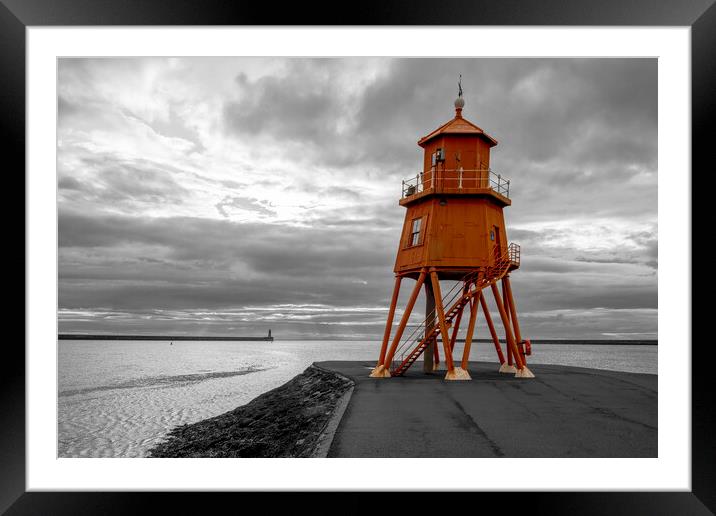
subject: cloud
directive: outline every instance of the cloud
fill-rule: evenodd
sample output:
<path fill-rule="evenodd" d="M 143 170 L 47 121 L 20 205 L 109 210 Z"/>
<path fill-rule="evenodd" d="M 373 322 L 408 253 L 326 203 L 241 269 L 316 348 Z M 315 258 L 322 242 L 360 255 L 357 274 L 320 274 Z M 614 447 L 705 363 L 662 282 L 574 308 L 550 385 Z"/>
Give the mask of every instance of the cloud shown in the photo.
<path fill-rule="evenodd" d="M 387 306 L 392 283 L 390 270 L 395 242 L 390 233 L 377 240 L 367 232 L 347 232 L 343 226 L 307 228 L 203 219 L 151 219 L 122 216 L 87 217 L 81 214 L 62 212 L 60 216 L 60 303 L 69 309 L 103 307 L 108 310 L 148 310 L 148 319 L 157 307 L 188 312 L 201 308 L 223 309 L 264 303 L 268 305 L 318 303 L 333 306 Z M 514 287 L 521 311 L 543 310 L 564 308 L 566 298 L 570 308 L 595 309 L 606 307 L 637 309 L 656 306 L 656 288 L 650 277 L 624 285 L 624 270 L 607 271 L 603 263 L 587 268 L 577 262 L 529 260 L 515 276 Z M 344 323 L 359 322 L 351 313 L 340 314 Z M 381 323 L 373 318 L 372 332 L 380 332 Z M 412 287 L 405 286 L 402 293 L 404 299 Z M 328 325 L 311 317 L 312 324 Z M 278 322 L 286 323 L 290 319 L 278 317 Z"/>
<path fill-rule="evenodd" d="M 117 207 L 123 206 L 129 211 L 135 210 L 138 204 L 151 205 L 172 204 L 181 203 L 189 194 L 189 190 L 177 182 L 175 171 L 165 169 L 162 165 L 145 160 L 121 159 L 107 155 L 80 158 L 77 168 L 70 169 L 61 167 L 58 183 L 59 197 L 61 203 L 75 204 L 106 205 Z"/>
<path fill-rule="evenodd" d="M 525 327 L 532 337 L 636 335 L 656 333 L 658 244 L 657 211 L 657 59 L 146 58 L 112 59 L 60 59 L 58 77 L 59 318 L 62 331 L 99 331 L 236 332 L 238 328 L 263 332 L 269 323 L 284 336 L 373 338 L 381 335 L 393 280 L 392 268 L 405 210 L 398 205 L 401 179 L 416 174 L 423 156 L 415 141 L 452 117 L 457 77 L 462 73 L 466 104 L 463 115 L 500 141 L 492 151 L 492 169 L 511 179 L 512 206 L 505 210 L 508 237 L 522 245 L 522 266 L 512 281 Z M 400 295 L 403 305 L 412 288 L 407 281 Z"/>
<path fill-rule="evenodd" d="M 228 218 L 229 216 L 227 209 L 235 209 L 254 212 L 267 216 L 275 215 L 275 211 L 267 207 L 265 201 L 259 201 L 258 199 L 233 196 L 226 196 L 222 201 L 216 204 L 216 208 L 223 217 Z"/>
<path fill-rule="evenodd" d="M 359 264 L 366 266 L 384 262 L 384 257 L 376 258 L 373 249 L 361 249 L 361 244 L 369 230 L 346 232 L 339 228 L 310 228 L 250 222 L 246 223 L 196 218 L 155 218 L 120 216 L 87 216 L 83 214 L 62 211 L 59 218 L 59 247 L 82 247 L 87 248 L 130 245 L 134 244 L 164 246 L 172 257 L 184 260 L 222 261 L 242 258 L 251 262 L 256 269 L 272 271 L 277 269 L 296 268 L 313 269 L 326 267 L 353 267 Z M 393 239 L 386 235 L 380 240 L 393 244 Z M 276 242 L 286 244 L 285 248 L 278 246 Z"/>

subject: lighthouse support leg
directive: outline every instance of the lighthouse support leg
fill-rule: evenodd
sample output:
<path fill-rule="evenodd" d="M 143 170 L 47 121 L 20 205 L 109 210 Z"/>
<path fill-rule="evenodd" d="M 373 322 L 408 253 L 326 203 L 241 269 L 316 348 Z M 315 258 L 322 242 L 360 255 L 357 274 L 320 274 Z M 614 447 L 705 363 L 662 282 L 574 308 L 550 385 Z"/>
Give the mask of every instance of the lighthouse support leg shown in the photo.
<path fill-rule="evenodd" d="M 497 286 L 493 283 L 491 287 L 505 330 L 508 346 L 512 349 L 517 369 L 516 377 L 525 378 L 533 378 L 534 376 L 525 365 L 517 348 L 515 340 L 512 331 L 511 325 L 508 317 Z"/>
<path fill-rule="evenodd" d="M 445 319 L 444 308 L 442 304 L 442 296 L 437 272 L 433 269 L 430 273 L 433 290 L 435 297 L 436 313 L 441 335 L 445 354 L 446 367 L 450 372 L 453 368 L 452 356 L 449 347 L 449 338 L 447 325 Z"/>
<path fill-rule="evenodd" d="M 391 332 L 393 321 L 401 284 L 402 276 L 396 276 L 390 307 L 383 338 L 379 358 L 377 363 L 371 374 L 372 376 L 375 372 L 378 377 L 382 372 L 378 369 L 384 364 L 387 347 Z"/>
<path fill-rule="evenodd" d="M 517 346 L 523 362 L 526 366 L 526 358 L 522 343 L 523 342 L 516 310 L 516 307 L 512 293 L 511 283 L 508 275 L 502 279 L 503 285 L 503 297 L 505 297 L 509 307 L 511 323 L 512 323 L 517 344 Z"/>
<path fill-rule="evenodd" d="M 517 372 L 513 365 L 513 354 L 511 346 L 507 343 L 506 347 L 508 368 L 508 372 Z M 508 301 L 505 294 L 505 288 L 503 283 L 503 297 L 505 309 L 509 321 L 510 314 L 510 310 L 508 306 Z"/>
<path fill-rule="evenodd" d="M 434 371 L 439 369 L 440 361 L 439 352 L 439 348 L 437 345 L 437 338 L 435 338 L 430 345 L 432 347 L 433 353 L 433 359 L 434 357 L 432 369 Z"/>
<path fill-rule="evenodd" d="M 425 331 L 424 335 L 428 335 L 433 329 L 435 325 L 435 297 L 432 289 L 432 285 L 430 281 L 424 282 L 426 298 L 425 317 Z M 423 354 L 423 373 L 431 373 L 436 369 L 439 363 L 439 356 L 435 344 L 436 340 L 432 340 L 428 345 Z"/>
<path fill-rule="evenodd" d="M 500 372 L 508 372 L 515 373 L 516 369 L 510 363 L 509 365 L 505 363 L 505 358 L 502 351 L 498 336 L 495 329 L 485 298 L 481 290 L 478 296 L 478 298 L 484 313 L 486 322 L 489 330 L 501 365 L 499 371 Z"/>
<path fill-rule="evenodd" d="M 444 308 L 442 302 L 442 297 L 437 272 L 432 268 L 430 272 L 434 292 L 436 299 L 436 310 L 440 327 L 440 331 L 443 343 L 447 372 L 445 380 L 467 380 L 471 379 L 468 373 L 460 367 L 455 368 L 453 363 L 447 324 L 445 318 Z"/>
<path fill-rule="evenodd" d="M 450 347 L 451 353 L 453 352 L 457 337 L 464 309 L 466 305 L 464 305 L 460 310 L 457 315 L 455 321 L 452 331 L 452 335 L 450 341 Z M 465 296 L 469 288 L 469 284 L 467 282 L 463 288 L 462 296 Z"/>
<path fill-rule="evenodd" d="M 390 367 L 396 350 L 419 293 L 425 280 L 426 274 L 423 269 L 420 274 L 412 292 L 389 350 L 383 365 L 383 369 L 380 376 L 371 374 L 374 377 L 390 377 Z"/>
<path fill-rule="evenodd" d="M 463 353 L 461 364 L 461 368 L 467 371 L 470 351 L 476 320 L 478 309 L 478 301 L 474 296 L 470 302 L 470 314 Z M 479 292 L 477 296 L 482 295 Z"/>

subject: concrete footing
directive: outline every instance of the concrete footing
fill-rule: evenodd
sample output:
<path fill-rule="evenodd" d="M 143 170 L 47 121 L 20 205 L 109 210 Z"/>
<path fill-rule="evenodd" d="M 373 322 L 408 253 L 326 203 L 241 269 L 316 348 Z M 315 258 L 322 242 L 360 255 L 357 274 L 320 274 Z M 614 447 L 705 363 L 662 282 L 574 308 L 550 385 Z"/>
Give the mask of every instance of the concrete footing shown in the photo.
<path fill-rule="evenodd" d="M 517 370 L 513 365 L 509 365 L 506 363 L 504 363 L 500 366 L 499 371 L 501 373 L 509 373 L 514 374 L 518 371 Z"/>
<path fill-rule="evenodd" d="M 391 376 L 390 372 L 383 364 L 376 366 L 372 371 L 369 376 L 373 378 L 390 378 Z"/>
<path fill-rule="evenodd" d="M 448 371 L 444 379 L 450 381 L 471 380 L 471 376 L 469 375 L 468 371 L 460 367 L 454 367 L 452 371 Z"/>
<path fill-rule="evenodd" d="M 528 366 L 524 366 L 523 369 L 517 371 L 515 375 L 516 378 L 535 378 L 535 375 L 526 367 Z"/>

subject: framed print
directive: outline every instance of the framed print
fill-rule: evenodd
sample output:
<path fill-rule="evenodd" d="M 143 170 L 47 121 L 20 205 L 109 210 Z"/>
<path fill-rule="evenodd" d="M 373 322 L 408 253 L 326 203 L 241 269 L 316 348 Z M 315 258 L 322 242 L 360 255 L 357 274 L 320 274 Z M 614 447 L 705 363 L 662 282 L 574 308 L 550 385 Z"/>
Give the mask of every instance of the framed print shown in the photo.
<path fill-rule="evenodd" d="M 706 303 L 692 302 L 693 230 L 697 225 L 691 172 L 710 155 L 716 12 L 711 2 L 604 4 L 596 11 L 585 2 L 494 5 L 483 2 L 363 7 L 341 21 L 327 4 L 269 10 L 263 6 L 153 2 L 137 7 L 70 1 L 46 3 L 2 0 L 3 146 L 15 169 L 24 168 L 26 203 L 25 350 L 12 345 L 3 392 L 1 509 L 13 514 L 80 512 L 125 513 L 165 494 L 116 491 L 229 491 L 232 498 L 253 491 L 460 491 L 483 497 L 512 497 L 539 512 L 706 514 L 714 510 L 713 410 L 708 393 L 708 346 L 697 345 L 693 326 Z M 209 492 L 190 500 L 176 492 L 181 511 L 199 510 Z M 353 498 L 369 504 L 368 493 L 353 493 Z"/>

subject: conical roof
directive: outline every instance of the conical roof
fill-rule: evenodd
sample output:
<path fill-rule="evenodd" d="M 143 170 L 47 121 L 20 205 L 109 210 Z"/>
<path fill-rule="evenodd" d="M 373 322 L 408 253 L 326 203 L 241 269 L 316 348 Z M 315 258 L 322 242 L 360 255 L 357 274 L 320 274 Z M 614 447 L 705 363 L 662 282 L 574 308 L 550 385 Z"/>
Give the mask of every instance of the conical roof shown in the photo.
<path fill-rule="evenodd" d="M 481 137 L 487 141 L 491 147 L 497 145 L 497 141 L 486 133 L 478 126 L 462 117 L 462 107 L 458 107 L 456 102 L 456 113 L 455 117 L 418 141 L 418 145 L 423 147 L 432 139 L 440 135 L 446 134 L 475 135 Z"/>

